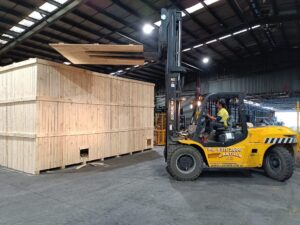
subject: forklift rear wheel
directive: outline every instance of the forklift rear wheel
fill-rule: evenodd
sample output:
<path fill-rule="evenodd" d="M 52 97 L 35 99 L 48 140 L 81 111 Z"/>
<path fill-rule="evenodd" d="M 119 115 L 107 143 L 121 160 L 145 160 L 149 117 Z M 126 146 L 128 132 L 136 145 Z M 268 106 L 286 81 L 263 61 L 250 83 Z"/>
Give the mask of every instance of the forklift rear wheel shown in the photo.
<path fill-rule="evenodd" d="M 294 161 L 293 157 L 289 151 L 285 148 L 280 146 L 276 146 L 270 150 L 269 151 L 265 157 L 263 166 L 265 171 L 268 176 L 276 180 L 283 181 L 287 180 L 288 179 L 292 176 L 294 169 Z"/>
<path fill-rule="evenodd" d="M 197 179 L 201 173 L 203 169 L 203 160 L 202 156 L 199 151 L 195 148 L 190 146 L 183 146 L 185 145 L 178 147 L 171 150 L 168 155 L 167 159 L 167 163 L 168 167 L 167 169 L 171 176 L 172 176 L 176 179 L 182 181 L 189 181 Z"/>

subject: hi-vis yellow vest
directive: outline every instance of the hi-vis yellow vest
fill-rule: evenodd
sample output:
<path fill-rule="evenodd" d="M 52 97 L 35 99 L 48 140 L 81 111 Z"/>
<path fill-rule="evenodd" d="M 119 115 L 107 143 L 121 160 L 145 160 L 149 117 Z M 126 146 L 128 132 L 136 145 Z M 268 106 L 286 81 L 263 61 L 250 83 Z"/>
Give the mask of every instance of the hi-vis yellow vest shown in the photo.
<path fill-rule="evenodd" d="M 221 118 L 220 122 L 223 122 L 225 127 L 226 127 L 228 126 L 227 121 L 229 117 L 229 115 L 226 109 L 224 108 L 223 108 L 219 110 L 217 114 L 218 117 L 222 117 Z"/>

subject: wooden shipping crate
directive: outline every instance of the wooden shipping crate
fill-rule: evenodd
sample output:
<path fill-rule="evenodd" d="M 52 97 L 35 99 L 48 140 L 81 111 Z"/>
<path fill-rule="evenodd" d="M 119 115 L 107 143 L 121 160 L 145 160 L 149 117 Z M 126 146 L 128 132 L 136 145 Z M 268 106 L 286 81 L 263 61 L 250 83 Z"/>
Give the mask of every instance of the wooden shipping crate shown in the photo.
<path fill-rule="evenodd" d="M 32 59 L 0 68 L 0 165 L 29 173 L 39 173 L 39 171 L 79 163 L 85 159 L 81 156 L 85 155 L 87 161 L 105 158 L 147 149 L 153 147 L 154 115 L 153 111 L 154 105 L 154 84 L 115 77 L 38 59 Z"/>

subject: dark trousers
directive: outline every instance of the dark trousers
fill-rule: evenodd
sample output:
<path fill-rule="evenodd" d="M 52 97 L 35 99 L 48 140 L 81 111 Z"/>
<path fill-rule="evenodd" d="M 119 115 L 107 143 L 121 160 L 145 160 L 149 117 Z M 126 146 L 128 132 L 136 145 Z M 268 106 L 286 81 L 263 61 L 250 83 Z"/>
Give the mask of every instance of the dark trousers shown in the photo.
<path fill-rule="evenodd" d="M 211 121 L 210 122 L 209 127 L 209 131 L 207 132 L 211 133 L 214 129 L 215 130 L 219 128 L 223 128 L 224 127 L 224 123 L 223 122 Z"/>

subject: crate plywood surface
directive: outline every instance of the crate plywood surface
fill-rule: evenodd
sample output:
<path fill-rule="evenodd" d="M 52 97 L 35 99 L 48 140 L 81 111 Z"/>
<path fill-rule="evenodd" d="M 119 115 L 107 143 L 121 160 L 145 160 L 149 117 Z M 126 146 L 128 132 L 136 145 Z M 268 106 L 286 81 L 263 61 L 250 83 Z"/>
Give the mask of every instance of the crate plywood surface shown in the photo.
<path fill-rule="evenodd" d="M 82 162 L 83 160 L 80 156 L 80 149 L 89 149 L 88 160 L 94 160 L 141 150 L 153 147 L 153 123 L 154 89 L 153 84 L 109 76 L 38 59 L 31 59 L 23 62 L 0 68 L 0 83 L 4 88 L 0 90 L 0 114 L 1 118 L 0 123 L 0 165 L 27 172 L 34 173 L 38 171 Z"/>
<path fill-rule="evenodd" d="M 85 64 L 108 65 L 144 65 L 143 46 L 141 45 L 120 45 L 98 44 L 50 44 L 51 48 L 52 47 L 61 54 L 73 63 L 76 64 Z"/>

